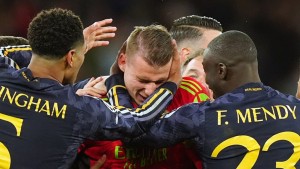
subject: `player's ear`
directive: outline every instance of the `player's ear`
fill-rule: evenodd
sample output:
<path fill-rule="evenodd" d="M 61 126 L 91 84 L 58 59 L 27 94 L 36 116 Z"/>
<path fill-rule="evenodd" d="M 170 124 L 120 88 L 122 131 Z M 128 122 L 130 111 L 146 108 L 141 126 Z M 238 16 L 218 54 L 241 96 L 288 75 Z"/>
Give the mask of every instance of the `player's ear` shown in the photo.
<path fill-rule="evenodd" d="M 118 65 L 120 69 L 124 72 L 127 61 L 127 59 L 126 61 L 127 57 L 125 53 L 120 53 L 119 57 L 118 58 Z"/>
<path fill-rule="evenodd" d="M 73 67 L 73 57 L 76 53 L 75 50 L 70 50 L 66 55 L 66 66 L 69 67 L 67 66 L 72 67 Z"/>
<path fill-rule="evenodd" d="M 227 70 L 228 72 L 226 64 L 222 63 L 218 63 L 218 75 L 220 79 L 225 79 L 227 75 Z"/>
<path fill-rule="evenodd" d="M 183 64 L 186 60 L 190 54 L 190 48 L 182 48 L 179 53 L 181 62 Z"/>

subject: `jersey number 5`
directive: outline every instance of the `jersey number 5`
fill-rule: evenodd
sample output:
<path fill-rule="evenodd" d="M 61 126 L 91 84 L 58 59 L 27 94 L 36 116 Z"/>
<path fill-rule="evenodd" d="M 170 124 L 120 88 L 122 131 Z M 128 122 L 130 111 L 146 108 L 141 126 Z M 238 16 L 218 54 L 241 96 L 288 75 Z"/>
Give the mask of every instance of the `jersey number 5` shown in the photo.
<path fill-rule="evenodd" d="M 11 157 L 9 152 L 7 148 L 4 144 L 0 142 L 0 168 L 7 169 L 9 169 L 11 164 Z M 21 132 L 22 125 L 23 123 L 23 119 L 18 118 L 7 115 L 0 113 L 0 120 L 2 120 L 10 123 L 15 127 L 16 131 L 16 136 L 20 136 Z"/>

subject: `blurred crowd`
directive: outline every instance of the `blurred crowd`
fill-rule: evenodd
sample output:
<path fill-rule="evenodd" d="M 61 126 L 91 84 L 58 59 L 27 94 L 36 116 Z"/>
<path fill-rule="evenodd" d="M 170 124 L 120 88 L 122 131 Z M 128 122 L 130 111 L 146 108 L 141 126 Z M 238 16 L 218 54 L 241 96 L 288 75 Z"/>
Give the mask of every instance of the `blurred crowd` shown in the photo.
<path fill-rule="evenodd" d="M 40 10 L 49 8 L 58 7 L 70 9 L 80 16 L 85 27 L 95 22 L 107 18 L 113 18 L 113 25 L 118 28 L 117 33 L 115 38 L 110 40 L 110 46 L 91 50 L 87 55 L 85 62 L 78 77 L 78 81 L 88 77 L 108 74 L 110 66 L 113 62 L 120 46 L 126 39 L 135 26 L 143 26 L 158 23 L 164 25 L 169 28 L 173 20 L 183 16 L 195 14 L 196 15 L 213 17 L 221 22 L 225 31 L 234 29 L 242 31 L 251 36 L 257 46 L 260 67 L 259 68 L 262 81 L 267 85 L 286 93 L 295 94 L 300 71 L 299 67 L 300 63 L 300 0 L 275 0 L 271 1 L 265 0 L 186 0 L 100 0 L 51 0 L 47 1 L 31 0 L 0 0 L 0 18 L 1 24 L 0 31 L 0 35 L 9 35 L 26 37 L 28 25 L 30 21 Z"/>

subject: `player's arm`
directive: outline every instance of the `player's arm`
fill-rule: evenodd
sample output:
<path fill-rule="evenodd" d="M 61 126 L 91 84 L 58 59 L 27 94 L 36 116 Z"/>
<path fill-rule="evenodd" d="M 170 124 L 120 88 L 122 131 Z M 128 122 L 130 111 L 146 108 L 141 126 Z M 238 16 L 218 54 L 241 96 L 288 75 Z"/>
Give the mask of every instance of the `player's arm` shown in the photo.
<path fill-rule="evenodd" d="M 135 109 L 130 109 L 120 106 L 113 106 L 104 101 L 100 99 L 94 99 L 90 97 L 82 97 L 83 100 L 77 102 L 87 103 L 89 104 L 85 105 L 83 114 L 88 114 L 83 118 L 88 118 L 80 122 L 84 126 L 88 126 L 92 125 L 90 129 L 83 132 L 88 132 L 84 135 L 90 135 L 89 139 L 95 139 L 99 138 L 104 139 L 120 139 L 124 137 L 136 137 L 140 135 L 146 131 L 161 115 L 164 110 L 172 99 L 173 95 L 177 88 L 176 84 L 172 82 L 166 82 L 151 95 L 141 106 Z M 128 97 L 128 94 L 126 89 L 120 86 L 121 87 L 115 87 L 116 92 L 122 101 L 123 96 Z M 131 101 L 127 98 L 128 102 Z M 126 101 L 126 98 L 123 100 Z"/>
<path fill-rule="evenodd" d="M 90 169 L 100 169 L 102 167 L 106 160 L 106 155 L 104 154 Z"/>
<path fill-rule="evenodd" d="M 146 101 L 136 109 L 132 109 L 126 108 L 122 106 L 113 106 L 101 100 L 99 101 L 95 99 L 89 100 L 84 100 L 83 102 L 88 101 L 91 109 L 85 111 L 92 111 L 90 112 L 97 116 L 94 120 L 98 120 L 95 125 L 99 127 L 96 129 L 102 138 L 118 139 L 122 138 L 126 136 L 135 137 L 146 131 L 153 123 L 157 119 L 161 116 L 165 109 L 168 105 L 177 89 L 177 85 L 181 82 L 181 78 L 180 65 L 180 61 L 175 40 L 174 43 L 174 54 L 170 70 L 169 75 L 168 81 L 159 87 Z M 112 84 L 108 87 L 109 91 L 108 96 L 110 96 L 110 92 L 117 95 L 118 100 L 110 100 L 116 97 L 109 97 L 110 101 L 116 102 L 120 102 L 120 104 L 117 103 L 113 105 L 126 105 L 130 103 L 129 95 L 125 87 L 123 78 L 125 77 L 119 74 L 111 76 L 119 76 L 121 79 L 120 84 Z M 115 86 L 111 88 L 110 86 Z"/>
<path fill-rule="evenodd" d="M 140 136 L 136 138 L 127 140 L 127 139 L 123 140 L 126 146 L 138 146 L 140 147 L 147 146 L 156 148 L 167 147 L 183 141 L 189 139 L 199 136 L 198 133 L 203 133 L 204 127 L 203 128 L 205 118 L 203 112 L 205 110 L 201 110 L 201 105 L 205 104 L 207 103 L 193 103 L 188 105 L 183 106 L 172 112 L 166 115 L 152 126 L 149 131 Z M 205 107 L 203 105 L 202 109 Z"/>
<path fill-rule="evenodd" d="M 172 99 L 174 94 L 177 90 L 177 86 L 180 82 L 181 78 L 180 65 L 180 61 L 175 42 L 174 43 L 174 49 L 175 54 L 173 58 L 171 68 L 169 74 L 168 82 L 165 83 L 155 90 L 155 91 L 150 97 L 146 99 L 144 103 L 135 109 L 130 109 L 120 106 L 114 107 L 103 101 L 97 102 L 101 110 L 99 119 L 106 120 L 102 122 L 99 122 L 101 128 L 105 130 L 100 133 L 108 134 L 104 136 L 110 138 L 115 138 L 119 139 L 125 136 L 135 137 L 146 131 L 152 125 L 154 121 L 159 118 Z M 123 76 L 119 74 L 111 76 L 118 76 L 121 78 L 120 85 L 115 84 L 111 84 L 114 88 L 109 88 L 108 96 L 110 96 L 110 93 L 118 95 L 118 100 L 110 100 L 110 102 L 121 102 L 119 104 L 115 103 L 115 105 L 126 105 L 130 104 L 129 94 L 128 94 L 124 84 Z M 117 97 L 111 97 L 108 99 L 113 99 Z"/>

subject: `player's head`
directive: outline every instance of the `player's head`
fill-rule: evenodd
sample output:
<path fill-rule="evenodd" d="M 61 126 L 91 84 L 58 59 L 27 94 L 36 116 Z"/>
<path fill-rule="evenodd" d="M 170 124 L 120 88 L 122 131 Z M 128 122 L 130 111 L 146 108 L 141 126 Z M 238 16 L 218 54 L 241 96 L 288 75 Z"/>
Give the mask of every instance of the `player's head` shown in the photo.
<path fill-rule="evenodd" d="M 140 26 L 135 28 L 128 38 L 126 46 L 126 51 L 118 57 L 118 65 L 124 73 L 124 79 L 126 87 L 129 93 L 136 103 L 140 104 L 160 85 L 168 79 L 170 69 L 171 65 L 171 61 L 174 54 L 172 39 L 166 28 L 160 25 L 151 25 L 146 27 Z"/>
<path fill-rule="evenodd" d="M 214 99 L 246 83 L 255 82 L 261 82 L 258 74 L 257 51 L 256 47 L 254 43 L 250 37 L 246 34 L 240 31 L 232 30 L 233 31 L 228 31 L 220 35 L 211 41 L 206 50 L 205 48 L 204 55 L 203 65 L 206 75 L 206 81 L 209 86 L 213 91 L 214 95 Z"/>
<path fill-rule="evenodd" d="M 174 20 L 172 26 L 170 30 L 172 37 L 176 40 L 180 54 L 182 62 L 183 63 L 188 57 L 192 55 L 200 49 L 205 49 L 210 41 L 214 38 L 222 33 L 223 29 L 220 22 L 217 21 L 217 20 L 210 17 L 200 16 L 195 15 L 191 15 L 189 16 L 181 17 L 181 18 Z"/>
<path fill-rule="evenodd" d="M 65 59 L 66 66 L 65 66 L 63 82 L 65 84 L 69 83 L 73 83 L 76 79 L 79 70 L 83 62 L 84 58 L 84 52 L 85 48 L 83 34 L 83 26 L 81 21 L 79 17 L 72 12 L 73 11 L 57 8 L 48 10 L 44 10 L 37 15 L 31 22 L 28 29 L 28 34 L 27 34 L 30 46 L 32 47 L 33 57 L 34 61 L 35 57 L 53 62 Z"/>

